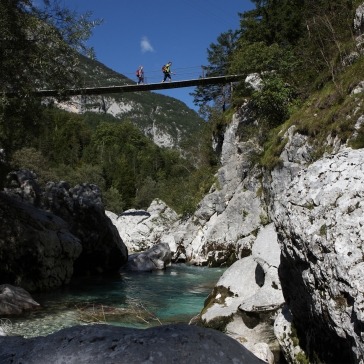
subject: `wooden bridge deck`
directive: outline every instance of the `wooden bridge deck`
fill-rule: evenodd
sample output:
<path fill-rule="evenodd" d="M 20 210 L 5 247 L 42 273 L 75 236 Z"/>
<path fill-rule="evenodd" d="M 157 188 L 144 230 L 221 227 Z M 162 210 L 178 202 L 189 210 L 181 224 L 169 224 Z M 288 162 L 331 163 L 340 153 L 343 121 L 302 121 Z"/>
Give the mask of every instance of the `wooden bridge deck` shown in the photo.
<path fill-rule="evenodd" d="M 166 89 L 187 87 L 196 86 L 202 86 L 214 84 L 220 84 L 232 82 L 241 79 L 242 75 L 228 75 L 222 76 L 201 78 L 188 80 L 167 82 L 161 83 L 123 85 L 117 86 L 93 87 L 69 89 L 61 91 L 57 90 L 39 90 L 35 92 L 36 95 L 42 97 L 64 96 L 85 95 L 93 95 L 108 94 L 130 92 L 159 90 Z"/>

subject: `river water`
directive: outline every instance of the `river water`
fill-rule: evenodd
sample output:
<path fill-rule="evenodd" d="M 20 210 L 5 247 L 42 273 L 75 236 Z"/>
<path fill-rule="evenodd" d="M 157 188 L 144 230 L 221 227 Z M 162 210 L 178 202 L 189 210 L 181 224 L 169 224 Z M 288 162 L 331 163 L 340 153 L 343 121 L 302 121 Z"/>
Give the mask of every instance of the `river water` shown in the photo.
<path fill-rule="evenodd" d="M 205 300 L 224 271 L 224 268 L 213 268 L 189 266 L 184 264 L 176 264 L 163 271 L 146 272 L 142 273 L 129 272 L 123 273 L 118 279 L 91 279 L 75 283 L 64 289 L 31 296 L 41 305 L 41 309 L 26 314 L 18 318 L 12 318 L 4 323 L 7 333 L 11 335 L 21 335 L 25 337 L 31 337 L 49 334 L 63 328 L 79 324 L 106 323 L 115 325 L 139 328 L 145 328 L 162 324 L 182 322 L 188 323 L 190 319 L 199 313 L 203 307 Z"/>

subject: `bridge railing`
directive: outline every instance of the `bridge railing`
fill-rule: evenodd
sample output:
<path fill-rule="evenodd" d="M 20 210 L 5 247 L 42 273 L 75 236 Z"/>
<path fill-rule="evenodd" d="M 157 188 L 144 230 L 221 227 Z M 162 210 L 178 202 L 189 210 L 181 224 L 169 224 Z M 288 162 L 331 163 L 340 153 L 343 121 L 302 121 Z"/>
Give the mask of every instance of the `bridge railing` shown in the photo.
<path fill-rule="evenodd" d="M 208 73 L 206 71 L 206 66 L 192 66 L 188 67 L 184 67 L 176 68 L 171 67 L 172 75 L 171 73 L 172 81 L 182 81 L 187 80 L 204 78 L 209 77 Z M 161 69 L 159 70 L 152 70 L 144 69 L 144 84 L 150 84 L 159 83 L 163 80 L 164 76 Z M 95 80 L 89 80 L 84 83 L 84 87 L 98 87 L 105 86 L 105 82 L 101 80 L 97 81 Z M 133 84 L 137 82 L 136 71 L 132 72 L 128 72 L 123 75 L 134 82 L 129 84 Z M 118 79 L 115 75 L 115 73 L 106 74 L 103 76 L 110 79 L 116 80 Z M 125 84 L 125 78 L 123 81 L 119 79 L 120 84 Z M 119 84 L 114 82 L 114 86 Z M 110 84 L 110 82 L 107 83 Z"/>

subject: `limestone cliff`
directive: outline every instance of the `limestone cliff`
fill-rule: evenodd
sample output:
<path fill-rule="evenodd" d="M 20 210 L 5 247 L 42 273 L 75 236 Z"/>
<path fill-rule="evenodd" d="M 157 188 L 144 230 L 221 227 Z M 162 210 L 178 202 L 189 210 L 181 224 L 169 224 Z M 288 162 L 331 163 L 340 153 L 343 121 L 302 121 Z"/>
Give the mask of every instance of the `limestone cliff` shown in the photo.
<path fill-rule="evenodd" d="M 285 298 L 293 314 L 294 323 L 302 340 L 301 346 L 307 348 L 309 356 L 317 353 L 328 362 L 358 361 L 363 359 L 364 345 L 362 337 L 363 323 L 363 281 L 364 277 L 363 248 L 364 232 L 363 227 L 364 167 L 363 163 L 364 151 L 351 149 L 343 146 L 336 154 L 329 155 L 311 164 L 306 163 L 301 150 L 307 149 L 304 137 L 290 133 L 289 140 L 282 155 L 283 165 L 265 176 L 265 189 L 269 191 L 269 212 L 277 230 L 282 251 L 279 272 Z"/>
<path fill-rule="evenodd" d="M 364 274 L 363 252 L 364 230 L 363 226 L 364 192 L 364 149 L 354 150 L 331 140 L 334 146 L 333 151 L 312 163 L 313 149 L 306 137 L 295 132 L 295 127 L 291 127 L 283 137 L 288 141 L 280 156 L 281 164 L 271 171 L 264 171 L 262 195 L 266 198 L 259 198 L 259 185 L 254 167 L 241 174 L 243 163 L 242 153 L 235 153 L 219 171 L 219 181 L 224 181 L 221 177 L 227 169 L 231 176 L 234 172 L 236 179 L 226 178 L 219 191 L 212 191 L 201 203 L 199 210 L 187 225 L 186 233 L 181 238 L 187 256 L 194 262 L 211 261 L 211 255 L 226 257 L 234 251 L 236 258 L 242 258 L 242 241 L 249 241 L 248 248 L 254 247 L 256 239 L 254 231 L 261 228 L 266 219 L 266 210 L 276 230 L 281 253 L 279 276 L 285 300 L 293 316 L 294 334 L 308 357 L 328 363 L 362 362 L 364 352 L 363 332 Z M 229 135 L 239 122 L 237 115 L 226 132 L 226 142 L 232 145 Z M 257 283 L 245 276 L 241 281 L 242 286 Z M 202 318 L 207 319 L 209 311 L 206 307 Z M 240 195 L 239 203 L 228 206 Z M 243 304 L 246 297 L 242 297 L 238 304 Z M 218 246 L 226 252 L 215 251 Z M 214 298 L 221 296 L 217 290 Z M 358 120 L 363 115 L 357 115 Z M 226 288 L 233 288 L 228 284 Z M 222 315 L 218 313 L 215 318 Z"/>

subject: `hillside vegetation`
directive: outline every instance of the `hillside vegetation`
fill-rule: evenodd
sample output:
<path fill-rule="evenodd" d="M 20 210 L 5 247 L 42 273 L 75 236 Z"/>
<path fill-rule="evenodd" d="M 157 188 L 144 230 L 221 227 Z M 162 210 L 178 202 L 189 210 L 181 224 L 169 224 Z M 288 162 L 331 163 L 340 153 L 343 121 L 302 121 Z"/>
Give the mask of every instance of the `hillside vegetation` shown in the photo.
<path fill-rule="evenodd" d="M 73 185 L 86 182 L 97 184 L 103 192 L 104 201 L 107 208 L 118 213 L 127 208 L 147 208 L 153 199 L 157 197 L 161 198 L 182 213 L 186 214 L 193 211 L 198 201 L 212 183 L 210 166 L 204 164 L 197 168 L 189 158 L 182 158 L 177 150 L 158 147 L 131 122 L 126 120 L 122 122 L 112 116 L 87 113 L 80 115 L 70 113 L 52 108 L 43 108 L 37 119 L 37 133 L 19 136 L 24 140 L 12 153 L 9 169 L 27 168 L 32 170 L 37 174 L 42 185 L 49 181 L 66 181 Z M 206 154 L 210 152 L 206 144 Z"/>
<path fill-rule="evenodd" d="M 352 90 L 362 81 L 359 76 L 363 74 L 364 63 L 360 39 L 356 39 L 354 24 L 355 10 L 361 1 L 304 1 L 300 6 L 298 1 L 291 9 L 288 5 L 296 2 L 289 2 L 282 8 L 272 9 L 272 18 L 277 15 L 277 22 L 268 38 L 276 41 L 270 45 L 266 41 L 261 49 L 269 50 L 267 60 L 272 63 L 264 69 L 267 73 L 263 75 L 263 89 L 259 92 L 253 92 L 251 96 L 256 114 L 263 124 L 272 130 L 268 138 L 262 160 L 263 165 L 271 169 L 278 162 L 278 156 L 284 143 L 282 136 L 291 125 L 295 125 L 296 131 L 308 136 L 311 144 L 314 148 L 314 157 L 319 158 L 326 152 L 331 152 L 333 148 L 332 143 L 328 142 L 328 137 L 355 147 L 362 147 L 362 130 L 352 139 L 357 119 L 355 115 L 361 115 L 362 107 L 363 93 L 352 95 Z M 293 23 L 284 31 L 284 25 L 288 22 L 283 18 L 279 18 L 279 14 L 285 14 Z"/>
<path fill-rule="evenodd" d="M 352 90 L 362 81 L 363 69 L 363 42 L 358 29 L 354 29 L 355 11 L 363 1 L 325 0 L 284 0 L 279 2 L 271 0 L 253 0 L 256 8 L 241 15 L 241 26 L 238 33 L 227 32 L 225 37 L 221 36 L 216 43 L 211 45 L 209 55 L 209 69 L 212 73 L 218 69 L 247 76 L 255 73 L 260 79 L 260 87 L 253 89 L 243 82 L 235 85 L 230 101 L 235 110 L 248 100 L 252 111 L 252 123 L 244 125 L 241 129 L 241 138 L 253 138 L 265 148 L 259 162 L 264 166 L 270 168 L 279 163 L 279 155 L 285 143 L 283 136 L 286 129 L 295 124 L 297 131 L 310 137 L 310 142 L 314 146 L 316 159 L 333 148 L 327 141 L 328 137 L 358 148 L 363 146 L 363 128 L 354 128 L 357 120 L 354 116 L 362 110 L 363 92 L 352 94 Z M 221 104 L 221 97 L 214 87 L 196 92 L 196 103 L 206 99 Z M 231 114 L 224 118 L 216 118 L 215 131 L 220 130 L 229 121 Z M 227 43 L 227 39 L 236 39 L 232 44 Z M 351 137 L 356 129 L 356 136 Z"/>

